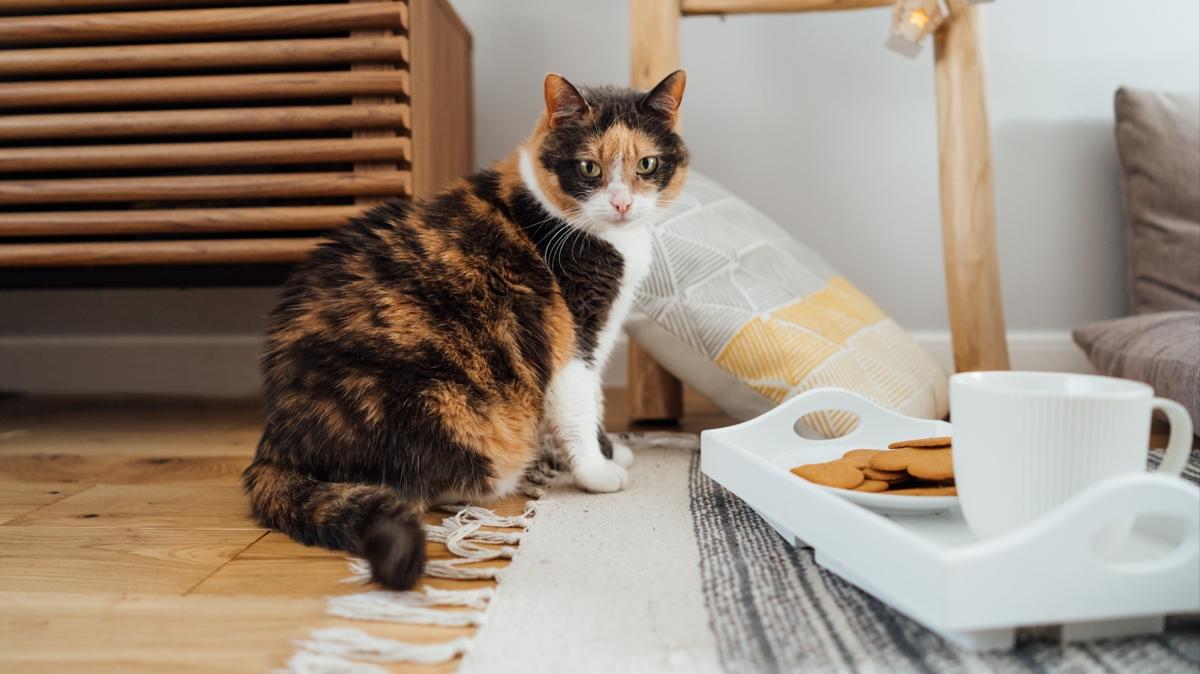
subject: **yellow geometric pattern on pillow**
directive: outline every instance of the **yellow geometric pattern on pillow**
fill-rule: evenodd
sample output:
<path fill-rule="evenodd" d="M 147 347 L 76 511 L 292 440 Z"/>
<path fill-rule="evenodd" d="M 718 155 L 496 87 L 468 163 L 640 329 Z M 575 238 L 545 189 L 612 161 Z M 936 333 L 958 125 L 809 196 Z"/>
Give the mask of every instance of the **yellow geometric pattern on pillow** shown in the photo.
<path fill-rule="evenodd" d="M 886 317 L 869 299 L 841 277 L 833 276 L 825 288 L 771 311 L 766 317 L 756 316 L 743 324 L 717 356 L 716 363 L 753 387 L 767 389 L 759 391 L 777 403 L 786 398 L 789 389 L 798 385 L 814 370 L 844 347 L 850 337 Z"/>
<path fill-rule="evenodd" d="M 823 291 L 811 296 L 812 301 L 824 305 L 832 311 L 842 312 L 855 317 L 864 325 L 873 325 L 887 318 L 886 314 L 869 298 L 843 277 L 836 275 L 830 277 L 827 292 Z"/>
<path fill-rule="evenodd" d="M 799 384 L 809 372 L 839 350 L 839 346 L 810 331 L 776 319 L 773 314 L 768 318 L 754 317 L 742 326 L 717 357 L 715 363 L 753 386 L 758 385 L 784 391 L 784 396 L 767 396 L 779 402 L 786 396 L 786 390 Z"/>

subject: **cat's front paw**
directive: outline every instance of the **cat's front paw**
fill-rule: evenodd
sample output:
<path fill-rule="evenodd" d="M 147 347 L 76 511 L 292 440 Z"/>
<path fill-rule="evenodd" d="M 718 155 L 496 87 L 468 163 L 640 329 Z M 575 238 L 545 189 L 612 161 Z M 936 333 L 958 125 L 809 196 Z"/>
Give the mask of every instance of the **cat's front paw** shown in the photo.
<path fill-rule="evenodd" d="M 618 439 L 613 441 L 612 446 L 612 460 L 617 464 L 627 469 L 634 463 L 634 454 L 627 444 Z"/>
<path fill-rule="evenodd" d="M 597 493 L 607 493 L 619 491 L 628 484 L 628 473 L 624 467 L 612 461 L 602 460 L 588 463 L 575 467 L 573 473 L 576 484 L 584 490 Z"/>
<path fill-rule="evenodd" d="M 548 485 L 544 484 L 538 484 L 527 481 L 522 481 L 519 485 L 519 490 L 527 497 L 535 499 L 539 499 L 545 495 L 548 491 Z"/>

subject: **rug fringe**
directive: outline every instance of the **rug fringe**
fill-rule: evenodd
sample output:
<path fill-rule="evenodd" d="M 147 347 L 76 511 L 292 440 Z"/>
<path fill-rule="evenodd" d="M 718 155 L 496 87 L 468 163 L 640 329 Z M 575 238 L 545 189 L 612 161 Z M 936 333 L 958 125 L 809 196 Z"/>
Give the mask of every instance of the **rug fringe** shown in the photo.
<path fill-rule="evenodd" d="M 698 450 L 700 446 L 698 435 L 692 433 L 669 431 L 639 431 L 631 432 L 608 433 L 611 439 L 622 441 L 632 449 L 652 447 L 688 450 Z"/>
<path fill-rule="evenodd" d="M 303 650 L 293 657 L 294 662 L 298 657 L 301 665 L 311 665 L 344 667 L 344 663 L 357 667 L 368 667 L 364 671 L 374 671 L 382 668 L 366 665 L 353 661 L 360 660 L 385 663 L 441 664 L 469 651 L 471 640 L 467 638 L 459 638 L 442 642 L 417 644 L 373 636 L 355 628 L 325 628 L 311 631 L 309 639 L 296 641 Z M 330 672 L 348 671 L 358 674 L 358 669 L 345 670 L 335 669 Z M 324 670 L 300 670 L 315 673 Z"/>
<path fill-rule="evenodd" d="M 491 567 L 477 568 L 465 568 L 461 565 L 484 561 L 488 559 L 458 558 L 453 559 L 433 560 L 427 561 L 424 570 L 424 575 L 435 578 L 464 580 L 483 579 L 494 579 L 499 577 L 499 573 L 502 569 Z M 338 581 L 345 584 L 365 584 L 371 581 L 372 573 L 368 562 L 360 558 L 347 558 L 348 568 L 351 575 Z"/>
<path fill-rule="evenodd" d="M 345 584 L 364 584 L 370 581 L 372 577 L 372 571 L 368 560 L 362 558 L 352 557 L 348 557 L 347 560 L 350 576 L 342 579 L 338 582 Z"/>
<path fill-rule="evenodd" d="M 516 544 L 520 542 L 523 532 L 507 532 L 478 529 L 479 525 L 472 524 L 468 527 L 461 527 L 453 523 L 451 518 L 446 518 L 441 525 L 426 525 L 425 529 L 428 541 L 446 543 L 453 533 L 466 530 L 467 532 L 460 536 L 464 540 L 495 544 Z"/>
<path fill-rule="evenodd" d="M 319 654 L 302 650 L 295 653 L 288 661 L 283 669 L 276 670 L 276 674 L 391 674 L 388 670 L 377 665 L 351 661 L 341 657 Z"/>
<path fill-rule="evenodd" d="M 481 625 L 485 614 L 480 610 L 455 612 L 446 611 L 430 607 L 443 606 L 461 606 L 483 609 L 492 595 L 492 588 L 484 588 L 477 590 L 440 590 L 430 593 L 431 587 L 422 592 L 403 592 L 373 591 L 330 598 L 327 603 L 327 612 L 332 615 L 352 619 L 449 626 Z"/>
<path fill-rule="evenodd" d="M 330 628 L 312 631 L 310 639 L 298 641 L 300 648 L 288 662 L 282 674 L 386 674 L 387 670 L 358 660 L 436 664 L 446 662 L 468 651 L 473 640 L 467 637 L 431 644 L 418 644 L 375 637 L 355 628 Z M 442 506 L 442 510 L 454 513 L 439 524 L 425 525 L 427 540 L 444 543 L 455 558 L 427 560 L 424 570 L 426 576 L 453 579 L 494 579 L 500 576 L 501 568 L 465 567 L 476 562 L 513 557 L 523 532 L 490 530 L 483 527 L 526 528 L 537 510 L 535 502 L 529 501 L 521 515 L 504 517 L 480 506 Z M 448 590 L 425 586 L 419 591 L 395 592 L 378 590 L 333 597 L 328 600 L 326 611 L 331 615 L 352 619 L 446 626 L 477 626 L 485 622 L 487 605 L 494 594 L 494 588 Z M 367 583 L 373 577 L 370 565 L 366 559 L 351 557 L 347 559 L 350 575 L 342 583 Z M 447 611 L 434 607 L 456 606 L 475 610 Z M 485 547 L 480 544 L 493 544 L 501 547 Z"/>
<path fill-rule="evenodd" d="M 503 569 L 495 567 L 475 567 L 467 568 L 462 565 L 474 563 L 481 560 L 473 559 L 446 559 L 428 561 L 425 568 L 425 574 L 432 577 L 447 579 L 469 580 L 476 579 L 498 579 Z"/>
<path fill-rule="evenodd" d="M 457 505 L 449 505 L 439 506 L 439 510 L 455 513 L 453 517 L 445 519 L 442 524 L 452 521 L 457 523 L 461 526 L 471 523 L 476 523 L 482 526 L 502 527 L 527 527 L 536 510 L 536 502 L 528 501 L 525 505 L 525 510 L 522 515 L 514 516 L 499 516 L 492 510 L 479 506 Z"/>

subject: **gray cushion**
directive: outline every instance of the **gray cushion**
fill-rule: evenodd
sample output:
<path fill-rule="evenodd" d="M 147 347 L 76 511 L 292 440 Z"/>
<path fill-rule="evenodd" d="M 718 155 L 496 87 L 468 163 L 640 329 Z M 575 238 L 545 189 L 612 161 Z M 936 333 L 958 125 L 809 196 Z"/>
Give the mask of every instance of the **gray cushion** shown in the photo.
<path fill-rule="evenodd" d="M 1200 433 L 1200 311 L 1171 311 L 1090 323 L 1073 331 L 1074 338 L 1087 354 L 1092 363 L 1101 374 L 1141 381 L 1153 386 L 1157 395 L 1177 401 L 1189 409 L 1196 432 Z"/>
<path fill-rule="evenodd" d="M 1115 100 L 1117 147 L 1123 169 L 1126 208 L 1130 223 L 1128 242 L 1131 305 L 1134 314 L 1181 309 L 1200 310 L 1200 103 L 1193 97 L 1123 88 L 1117 92 Z"/>

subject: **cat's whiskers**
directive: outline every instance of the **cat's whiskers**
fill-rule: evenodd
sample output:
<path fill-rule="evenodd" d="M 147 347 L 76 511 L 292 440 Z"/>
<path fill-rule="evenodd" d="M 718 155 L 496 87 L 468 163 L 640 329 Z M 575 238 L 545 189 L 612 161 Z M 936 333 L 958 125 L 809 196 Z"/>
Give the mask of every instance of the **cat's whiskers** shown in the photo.
<path fill-rule="evenodd" d="M 564 223 L 564 225 L 554 232 L 550 240 L 547 244 L 545 253 L 547 264 L 554 268 L 555 256 L 559 251 L 563 242 L 572 235 L 574 228 L 570 224 Z"/>

